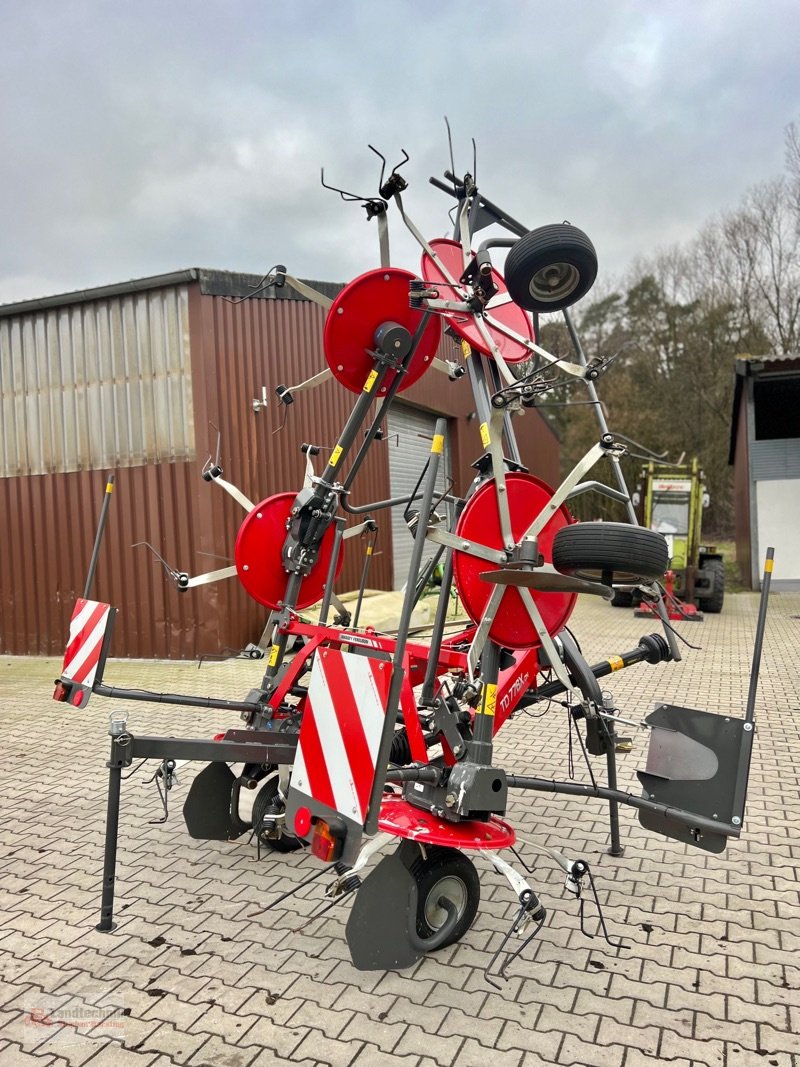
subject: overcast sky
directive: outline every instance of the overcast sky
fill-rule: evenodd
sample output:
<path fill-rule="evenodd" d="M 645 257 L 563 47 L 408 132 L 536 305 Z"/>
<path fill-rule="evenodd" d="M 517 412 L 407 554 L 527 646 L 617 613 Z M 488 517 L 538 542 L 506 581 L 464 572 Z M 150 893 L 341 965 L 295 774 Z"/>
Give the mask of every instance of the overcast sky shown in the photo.
<path fill-rule="evenodd" d="M 0 4 L 3 47 L 0 71 L 0 303 L 197 266 L 260 272 L 281 261 L 296 275 L 342 282 L 378 264 L 377 230 L 357 205 L 342 203 L 318 184 L 321 165 L 328 180 L 367 195 L 376 192 L 379 169 L 368 142 L 394 160 L 408 150 L 406 208 L 428 237 L 447 232 L 449 200 L 426 182 L 448 166 L 444 114 L 453 128 L 457 171 L 471 169 L 471 136 L 478 142 L 478 180 L 485 194 L 531 228 L 567 218 L 587 231 L 597 248 L 603 280 L 622 274 L 637 256 L 690 237 L 708 217 L 736 203 L 746 188 L 783 170 L 783 127 L 800 116 L 800 4 L 795 0 L 622 0 L 377 2 L 238 0 L 223 2 L 77 0 L 15 3 Z M 417 270 L 418 253 L 391 212 L 394 264 Z"/>

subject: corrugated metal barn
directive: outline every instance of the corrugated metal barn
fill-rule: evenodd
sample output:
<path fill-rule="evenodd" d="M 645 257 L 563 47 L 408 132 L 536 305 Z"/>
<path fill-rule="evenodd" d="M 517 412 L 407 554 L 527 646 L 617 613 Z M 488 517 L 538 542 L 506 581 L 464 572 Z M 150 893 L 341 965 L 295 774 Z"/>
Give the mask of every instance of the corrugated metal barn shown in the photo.
<path fill-rule="evenodd" d="M 779 589 L 784 582 L 800 587 L 800 354 L 739 357 L 736 362 L 736 374 L 729 460 L 734 466 L 734 485 L 737 558 L 742 579 L 750 588 L 758 588 L 767 546 L 775 548 L 774 583 Z"/>
<path fill-rule="evenodd" d="M 275 400 L 275 387 L 302 382 L 326 367 L 322 341 L 325 311 L 287 286 L 239 303 L 259 282 L 251 275 L 195 269 L 0 307 L 0 509 L 3 549 L 0 555 L 0 650 L 8 654 L 62 654 L 74 597 L 81 595 L 108 472 L 116 472 L 116 484 L 92 596 L 120 608 L 112 653 L 125 656 L 189 658 L 239 648 L 260 638 L 268 612 L 246 595 L 235 579 L 180 593 L 144 543 L 148 542 L 174 567 L 195 574 L 230 565 L 243 511 L 225 492 L 201 479 L 202 464 L 219 449 L 224 475 L 255 503 L 277 492 L 300 490 L 305 468 L 301 442 L 331 448 L 348 416 L 355 396 L 333 380 L 298 396 L 288 409 Z M 468 384 L 431 370 L 394 405 L 384 441 L 374 446 L 354 484 L 353 503 L 386 500 L 418 461 L 414 444 L 440 413 L 448 417 L 447 462 L 459 494 L 467 490 L 481 446 Z M 557 437 L 541 414 L 529 410 L 516 424 L 523 463 L 553 485 L 559 478 Z M 405 542 L 386 511 L 375 513 L 381 528 L 369 586 L 386 589 L 402 585 Z M 338 591 L 358 587 L 364 546 L 356 539 L 348 541 Z M 342 286 L 310 283 L 332 297 Z M 453 357 L 452 341 L 444 340 L 440 355 Z M 270 403 L 256 410 L 265 389 Z"/>

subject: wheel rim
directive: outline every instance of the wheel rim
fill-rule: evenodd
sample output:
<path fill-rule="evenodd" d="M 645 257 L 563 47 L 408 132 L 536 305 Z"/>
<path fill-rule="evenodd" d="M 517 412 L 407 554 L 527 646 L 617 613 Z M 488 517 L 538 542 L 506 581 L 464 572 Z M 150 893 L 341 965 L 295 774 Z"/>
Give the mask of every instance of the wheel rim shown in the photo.
<path fill-rule="evenodd" d="M 530 281 L 529 288 L 531 295 L 536 299 L 543 302 L 555 302 L 565 298 L 575 291 L 580 281 L 580 274 L 574 264 L 563 262 L 549 264 L 535 273 Z"/>
<path fill-rule="evenodd" d="M 455 876 L 445 876 L 434 884 L 426 899 L 424 909 L 424 918 L 429 928 L 433 931 L 440 929 L 448 918 L 448 912 L 438 904 L 439 898 L 444 896 L 455 906 L 459 920 L 464 916 L 467 904 L 467 889 L 465 883 L 459 878 Z"/>

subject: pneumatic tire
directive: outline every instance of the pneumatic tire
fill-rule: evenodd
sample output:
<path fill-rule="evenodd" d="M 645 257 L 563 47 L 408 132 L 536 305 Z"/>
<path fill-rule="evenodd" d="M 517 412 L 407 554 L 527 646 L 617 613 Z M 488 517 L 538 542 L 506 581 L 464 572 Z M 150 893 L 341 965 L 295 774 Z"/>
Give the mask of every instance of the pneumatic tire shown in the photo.
<path fill-rule="evenodd" d="M 723 560 L 711 559 L 704 562 L 700 569 L 700 574 L 712 575 L 713 591 L 708 597 L 697 596 L 701 608 L 704 612 L 712 614 L 720 613 L 723 607 L 725 590 L 725 569 Z"/>
<path fill-rule="evenodd" d="M 297 837 L 284 831 L 276 837 L 269 837 L 261 832 L 262 820 L 274 811 L 280 811 L 283 807 L 279 799 L 277 767 L 274 772 L 269 776 L 259 791 L 254 801 L 252 818 L 254 830 L 258 836 L 260 843 L 273 852 L 282 853 L 289 853 L 301 849 L 304 845 Z"/>
<path fill-rule="evenodd" d="M 597 274 L 597 256 L 592 242 L 583 231 L 567 223 L 562 223 L 538 228 L 527 233 L 512 246 L 507 256 L 504 269 L 505 284 L 514 302 L 528 311 L 543 313 L 556 312 L 567 308 L 582 298 L 591 289 Z"/>
<path fill-rule="evenodd" d="M 563 573 L 591 581 L 610 580 L 622 584 L 661 580 L 667 568 L 669 555 L 666 539 L 658 532 L 623 523 L 586 522 L 573 524 L 558 531 L 553 541 L 552 558 L 553 566 Z"/>
<path fill-rule="evenodd" d="M 618 589 L 614 591 L 614 595 L 610 603 L 614 607 L 629 608 L 633 606 L 633 591 Z"/>
<path fill-rule="evenodd" d="M 480 881 L 475 867 L 471 860 L 459 850 L 440 846 L 427 846 L 425 858 L 420 857 L 410 866 L 410 871 L 416 882 L 418 891 L 416 932 L 422 939 L 429 939 L 442 927 L 447 919 L 447 913 L 438 902 L 440 896 L 446 897 L 456 908 L 458 920 L 450 935 L 439 948 L 443 948 L 459 941 L 469 930 L 476 916 L 480 900 Z"/>

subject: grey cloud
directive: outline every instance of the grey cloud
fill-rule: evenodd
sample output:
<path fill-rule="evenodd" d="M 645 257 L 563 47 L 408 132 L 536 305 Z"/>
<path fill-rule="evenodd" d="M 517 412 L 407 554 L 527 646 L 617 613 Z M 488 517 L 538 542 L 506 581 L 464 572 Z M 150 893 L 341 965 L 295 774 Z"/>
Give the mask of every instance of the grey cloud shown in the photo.
<path fill-rule="evenodd" d="M 321 164 L 331 182 L 373 193 L 379 172 L 368 141 L 397 160 L 401 146 L 410 150 L 408 208 L 426 234 L 444 233 L 448 199 L 427 186 L 427 178 L 448 166 L 443 114 L 452 119 L 458 169 L 471 166 L 470 136 L 479 142 L 479 178 L 487 194 L 532 226 L 567 217 L 587 230 L 597 245 L 604 275 L 622 272 L 637 255 L 692 235 L 713 212 L 736 203 L 747 186 L 781 170 L 783 126 L 800 114 L 795 44 L 800 28 L 800 7 L 785 2 L 646 5 L 621 0 L 563 5 L 528 2 L 487 5 L 346 2 L 190 4 L 186 2 L 116 5 L 87 0 L 83 3 L 20 5 L 4 14 L 0 175 L 0 212 L 4 254 L 0 263 L 0 300 L 11 300 L 195 265 L 258 271 L 279 260 L 305 276 L 343 280 L 377 263 L 377 233 L 356 206 L 342 204 L 318 185 Z M 419 254 L 394 215 L 392 237 L 396 263 L 415 269 Z"/>

